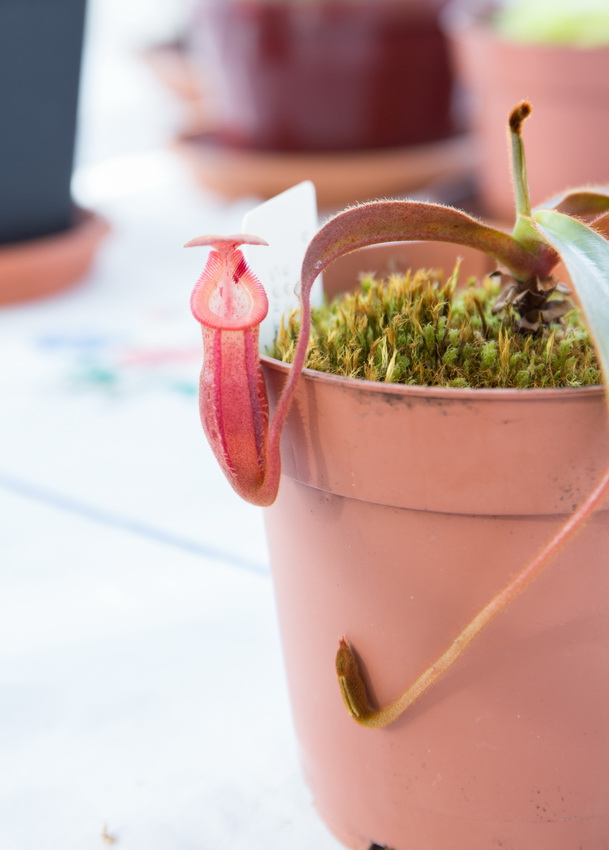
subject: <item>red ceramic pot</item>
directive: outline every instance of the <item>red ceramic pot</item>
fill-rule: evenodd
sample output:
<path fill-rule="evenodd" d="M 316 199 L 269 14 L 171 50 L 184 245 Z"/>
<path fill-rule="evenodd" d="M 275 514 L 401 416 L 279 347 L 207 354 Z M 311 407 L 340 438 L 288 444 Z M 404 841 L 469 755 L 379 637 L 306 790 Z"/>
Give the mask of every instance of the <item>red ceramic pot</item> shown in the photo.
<path fill-rule="evenodd" d="M 426 143 L 448 137 L 453 131 L 451 116 L 451 77 L 446 43 L 437 19 L 447 0 L 315 0 L 283 2 L 271 0 L 200 0 L 194 15 L 193 49 L 204 65 L 213 98 L 220 135 L 225 144 L 270 150 L 295 151 L 353 150 Z"/>

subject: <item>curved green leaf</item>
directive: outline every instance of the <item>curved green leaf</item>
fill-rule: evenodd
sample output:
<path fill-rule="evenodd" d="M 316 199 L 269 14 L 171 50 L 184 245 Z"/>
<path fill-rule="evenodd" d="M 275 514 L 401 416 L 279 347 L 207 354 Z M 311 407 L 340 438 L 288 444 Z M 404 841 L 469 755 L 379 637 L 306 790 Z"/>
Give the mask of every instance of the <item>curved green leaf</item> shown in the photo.
<path fill-rule="evenodd" d="M 569 274 L 585 316 L 588 327 L 593 338 L 604 373 L 606 382 L 609 378 L 609 242 L 600 234 L 582 222 L 554 210 L 541 210 L 534 213 L 533 219 L 537 222 L 540 232 L 560 254 Z"/>
<path fill-rule="evenodd" d="M 317 276 L 332 262 L 342 256 L 365 246 L 389 242 L 412 241 L 433 241 L 453 243 L 474 248 L 492 257 L 506 266 L 517 279 L 526 280 L 535 275 L 542 277 L 547 276 L 558 261 L 556 252 L 540 240 L 533 250 L 527 250 L 509 234 L 484 224 L 463 212 L 447 206 L 405 200 L 372 202 L 348 209 L 328 221 L 318 232 L 309 245 L 303 262 L 301 282 L 303 295 L 309 289 Z"/>

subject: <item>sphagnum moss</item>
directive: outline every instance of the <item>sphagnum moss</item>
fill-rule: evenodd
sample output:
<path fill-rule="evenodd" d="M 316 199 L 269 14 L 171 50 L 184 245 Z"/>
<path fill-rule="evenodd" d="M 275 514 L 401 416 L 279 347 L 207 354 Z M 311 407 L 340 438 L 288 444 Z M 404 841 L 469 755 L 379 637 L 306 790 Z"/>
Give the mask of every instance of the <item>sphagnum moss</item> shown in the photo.
<path fill-rule="evenodd" d="M 311 369 L 354 378 L 414 385 L 473 388 L 547 388 L 588 386 L 602 383 L 601 371 L 578 310 L 573 310 L 557 322 L 534 333 L 524 333 L 516 327 L 516 316 L 507 308 L 499 315 L 493 315 L 492 309 L 499 292 L 499 282 L 489 277 L 480 284 L 473 280 L 462 288 L 457 288 L 457 270 L 446 282 L 436 271 L 422 270 L 381 280 L 369 275 L 362 276 L 357 292 L 342 295 L 313 312 L 310 342 L 306 366 Z M 295 312 L 280 329 L 271 356 L 289 363 L 292 359 L 299 330 L 298 316 Z"/>

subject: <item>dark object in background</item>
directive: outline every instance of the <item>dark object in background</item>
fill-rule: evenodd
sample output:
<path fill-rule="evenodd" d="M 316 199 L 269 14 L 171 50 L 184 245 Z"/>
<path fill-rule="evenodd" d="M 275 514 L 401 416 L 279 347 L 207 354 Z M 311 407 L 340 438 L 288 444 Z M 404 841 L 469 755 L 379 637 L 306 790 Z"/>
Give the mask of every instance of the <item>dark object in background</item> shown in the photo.
<path fill-rule="evenodd" d="M 0 0 L 0 243 L 16 242 L 64 231 L 72 225 L 74 213 L 70 190 L 73 163 L 86 0 Z"/>
<path fill-rule="evenodd" d="M 445 139 L 454 132 L 451 114 L 452 83 L 446 43 L 437 19 L 447 0 L 308 0 L 304 2 L 270 2 L 263 0 L 198 0 L 194 7 L 193 57 L 200 60 L 215 108 L 219 138 L 226 145 L 276 151 L 326 151 L 357 150 L 421 144 Z"/>

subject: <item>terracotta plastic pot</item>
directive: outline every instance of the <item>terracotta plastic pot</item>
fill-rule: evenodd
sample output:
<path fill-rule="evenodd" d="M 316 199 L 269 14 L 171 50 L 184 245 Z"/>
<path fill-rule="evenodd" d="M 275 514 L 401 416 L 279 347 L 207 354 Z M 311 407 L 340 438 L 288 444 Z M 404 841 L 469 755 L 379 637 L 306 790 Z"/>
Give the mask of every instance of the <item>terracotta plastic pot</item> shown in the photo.
<path fill-rule="evenodd" d="M 198 0 L 193 23 L 193 49 L 203 65 L 216 108 L 219 133 L 226 144 L 269 150 L 296 151 L 349 150 L 424 143 L 444 138 L 452 133 L 451 106 L 452 84 L 446 42 L 437 17 L 447 0 L 308 0 L 304 2 L 277 2 L 273 0 Z"/>
<path fill-rule="evenodd" d="M 383 730 L 361 728 L 346 714 L 333 668 L 339 638 L 344 635 L 355 649 L 375 703 L 387 705 L 446 648 L 475 613 L 538 551 L 600 476 L 609 460 L 609 425 L 602 388 L 551 390 L 457 390 L 405 387 L 344 379 L 305 371 L 282 438 L 283 475 L 278 500 L 265 514 L 289 686 L 304 771 L 320 814 L 337 837 L 354 850 L 367 850 L 373 843 L 396 850 L 577 850 L 605 850 L 609 845 L 609 517 L 606 504 L 539 577 L 482 634 L 455 665 L 394 724 Z M 269 358 L 262 358 L 273 404 L 290 368 Z"/>
<path fill-rule="evenodd" d="M 609 182 L 609 159 L 606 154 L 609 141 L 609 47 L 592 49 L 515 43 L 501 38 L 489 24 L 474 17 L 454 12 L 446 20 L 457 75 L 468 95 L 473 139 L 478 155 L 478 178 L 481 203 L 486 213 L 504 220 L 513 218 L 513 195 L 511 186 L 506 124 L 508 114 L 515 104 L 526 98 L 533 106 L 535 118 L 526 124 L 526 148 L 532 203 L 540 203 L 553 195 L 557 185 L 571 186 Z"/>

